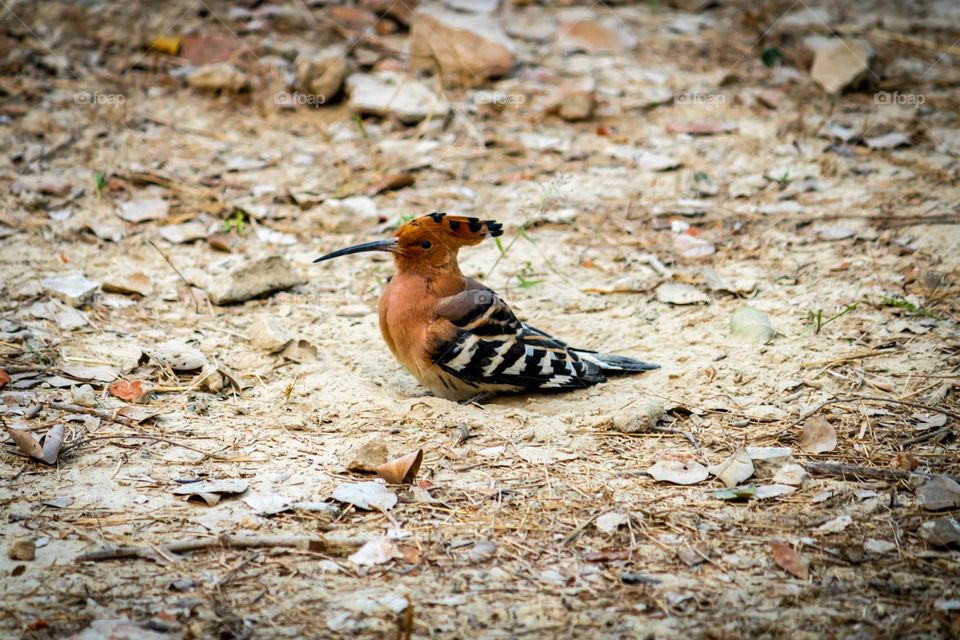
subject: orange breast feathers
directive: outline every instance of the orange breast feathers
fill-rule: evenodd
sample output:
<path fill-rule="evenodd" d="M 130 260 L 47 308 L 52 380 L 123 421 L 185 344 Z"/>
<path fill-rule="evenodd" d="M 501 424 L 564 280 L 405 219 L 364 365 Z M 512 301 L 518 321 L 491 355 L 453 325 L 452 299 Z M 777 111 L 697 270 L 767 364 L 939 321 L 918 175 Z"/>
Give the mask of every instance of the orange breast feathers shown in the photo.
<path fill-rule="evenodd" d="M 406 369 L 418 378 L 422 378 L 434 366 L 430 355 L 438 339 L 448 339 L 457 332 L 453 325 L 442 318 L 437 318 L 435 314 L 439 298 L 444 297 L 438 290 L 448 295 L 461 291 L 465 286 L 463 276 L 439 278 L 442 282 L 426 278 L 419 274 L 401 272 L 394 276 L 382 294 L 379 306 L 379 318 L 381 333 L 390 350 Z"/>

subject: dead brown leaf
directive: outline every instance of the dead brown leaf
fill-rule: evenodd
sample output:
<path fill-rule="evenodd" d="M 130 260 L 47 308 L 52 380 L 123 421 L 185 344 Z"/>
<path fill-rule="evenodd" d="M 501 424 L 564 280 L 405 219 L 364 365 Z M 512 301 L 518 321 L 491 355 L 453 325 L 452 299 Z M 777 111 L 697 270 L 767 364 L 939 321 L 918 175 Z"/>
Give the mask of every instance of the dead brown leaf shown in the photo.
<path fill-rule="evenodd" d="M 837 444 L 836 433 L 835 429 L 825 418 L 818 416 L 814 416 L 807 419 L 804 424 L 799 443 L 800 447 L 804 452 L 817 454 L 831 451 L 835 449 Z"/>
<path fill-rule="evenodd" d="M 421 465 L 423 456 L 423 450 L 419 449 L 399 458 L 389 461 L 377 467 L 376 472 L 385 480 L 390 484 L 412 484 Z"/>
<path fill-rule="evenodd" d="M 775 562 L 782 568 L 792 575 L 802 580 L 807 580 L 809 577 L 809 568 L 807 564 L 791 546 L 782 542 L 773 542 L 771 545 L 771 553 Z"/>
<path fill-rule="evenodd" d="M 123 380 L 119 380 L 109 385 L 107 389 L 110 394 L 124 401 L 141 404 L 151 396 L 153 390 L 149 387 L 145 387 L 141 381 L 137 380 L 131 381 Z"/>
<path fill-rule="evenodd" d="M 393 191 L 412 186 L 416 180 L 416 176 L 412 173 L 405 172 L 401 173 L 393 173 L 387 174 L 372 184 L 368 190 L 368 195 L 373 196 L 377 195 L 385 191 Z"/>
<path fill-rule="evenodd" d="M 47 432 L 42 439 L 37 439 L 32 432 L 26 430 L 7 428 L 8 433 L 22 453 L 32 458 L 51 465 L 56 462 L 62 445 L 64 430 L 63 424 L 54 424 Z"/>

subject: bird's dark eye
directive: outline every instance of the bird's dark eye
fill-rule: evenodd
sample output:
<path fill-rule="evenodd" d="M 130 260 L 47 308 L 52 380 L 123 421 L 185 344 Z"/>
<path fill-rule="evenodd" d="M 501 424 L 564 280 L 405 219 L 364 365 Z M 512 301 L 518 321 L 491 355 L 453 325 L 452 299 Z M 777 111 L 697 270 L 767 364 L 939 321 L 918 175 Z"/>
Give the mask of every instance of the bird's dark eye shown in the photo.
<path fill-rule="evenodd" d="M 430 249 L 432 245 L 430 241 L 423 241 L 420 246 L 424 249 Z"/>

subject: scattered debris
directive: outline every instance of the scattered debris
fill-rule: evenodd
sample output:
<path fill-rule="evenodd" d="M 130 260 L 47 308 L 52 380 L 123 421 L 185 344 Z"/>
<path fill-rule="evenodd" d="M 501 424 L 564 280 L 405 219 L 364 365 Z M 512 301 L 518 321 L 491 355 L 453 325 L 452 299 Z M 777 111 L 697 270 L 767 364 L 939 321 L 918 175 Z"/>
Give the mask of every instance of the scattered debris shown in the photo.
<path fill-rule="evenodd" d="M 140 223 L 148 221 L 161 219 L 167 216 L 169 208 L 169 203 L 161 198 L 145 198 L 123 202 L 118 205 L 120 209 L 119 214 L 121 218 L 128 222 L 135 223 Z"/>
<path fill-rule="evenodd" d="M 349 96 L 348 105 L 354 112 L 365 115 L 387 116 L 392 115 L 404 124 L 415 124 L 427 118 L 444 118 L 450 110 L 450 105 L 444 97 L 435 95 L 432 91 L 418 81 L 393 72 L 385 72 L 373 74 L 351 74 L 346 81 L 346 90 Z"/>
<path fill-rule="evenodd" d="M 516 62 L 516 47 L 494 19 L 479 15 L 465 15 L 427 6 L 418 9 L 410 32 L 410 63 L 412 72 L 421 69 L 438 71 L 445 86 L 474 86 L 489 78 L 506 75 L 512 70 Z"/>
<path fill-rule="evenodd" d="M 30 537 L 21 537 L 13 540 L 8 548 L 8 557 L 13 560 L 20 561 L 31 561 L 35 559 L 37 546 L 35 540 Z"/>
<path fill-rule="evenodd" d="M 244 263 L 234 269 L 224 278 L 213 283 L 207 291 L 213 303 L 221 306 L 241 303 L 256 298 L 287 290 L 304 283 L 305 279 L 287 260 L 279 256 L 273 256 Z"/>
<path fill-rule="evenodd" d="M 352 504 L 360 509 L 385 511 L 393 508 L 398 502 L 397 495 L 378 482 L 363 482 L 361 483 L 344 483 L 337 486 L 334 490 L 332 496 L 336 501 Z"/>
<path fill-rule="evenodd" d="M 681 283 L 667 282 L 658 286 L 656 290 L 656 296 L 659 301 L 664 303 L 678 305 L 686 305 L 704 303 L 709 303 L 709 298 L 699 290 L 691 285 Z"/>
<path fill-rule="evenodd" d="M 730 322 L 731 334 L 737 339 L 750 342 L 766 343 L 774 337 L 775 332 L 768 316 L 761 311 L 749 306 L 740 308 L 731 315 Z"/>
<path fill-rule="evenodd" d="M 716 476 L 729 488 L 735 487 L 752 476 L 754 472 L 754 468 L 750 457 L 745 448 L 740 448 L 722 463 L 708 467 L 709 473 Z"/>
<path fill-rule="evenodd" d="M 246 481 L 238 479 L 221 479 L 219 480 L 203 480 L 195 482 L 188 482 L 179 486 L 171 492 L 176 495 L 186 495 L 188 500 L 198 498 L 202 500 L 209 506 L 215 506 L 224 495 L 243 494 L 249 486 Z"/>
<path fill-rule="evenodd" d="M 52 426 L 41 439 L 30 431 L 7 427 L 7 432 L 22 453 L 36 460 L 52 465 L 56 463 L 62 446 L 64 434 L 64 426 L 61 422 Z"/>
<path fill-rule="evenodd" d="M 799 443 L 800 449 L 808 453 L 817 454 L 832 451 L 837 447 L 837 440 L 835 428 L 824 418 L 820 416 L 813 416 L 805 419 Z"/>
<path fill-rule="evenodd" d="M 782 568 L 795 577 L 803 580 L 807 580 L 810 574 L 808 564 L 801 557 L 794 548 L 787 544 L 782 542 L 773 542 L 770 546 L 772 556 L 775 562 Z"/>
<path fill-rule="evenodd" d="M 380 465 L 375 469 L 379 476 L 389 484 L 399 485 L 404 484 L 412 484 L 419 470 L 423 457 L 423 450 L 419 449 L 396 459 L 386 462 Z"/>
<path fill-rule="evenodd" d="M 706 467 L 693 460 L 660 460 L 646 471 L 656 480 L 683 485 L 689 485 L 698 483 L 708 478 L 709 473 Z"/>
<path fill-rule="evenodd" d="M 917 492 L 919 502 L 927 511 L 938 511 L 960 507 L 960 484 L 942 474 L 938 474 L 929 479 Z"/>
<path fill-rule="evenodd" d="M 74 307 L 80 308 L 92 304 L 94 294 L 100 286 L 99 282 L 90 280 L 81 274 L 76 273 L 62 276 L 53 276 L 43 279 L 42 284 L 47 293 Z"/>

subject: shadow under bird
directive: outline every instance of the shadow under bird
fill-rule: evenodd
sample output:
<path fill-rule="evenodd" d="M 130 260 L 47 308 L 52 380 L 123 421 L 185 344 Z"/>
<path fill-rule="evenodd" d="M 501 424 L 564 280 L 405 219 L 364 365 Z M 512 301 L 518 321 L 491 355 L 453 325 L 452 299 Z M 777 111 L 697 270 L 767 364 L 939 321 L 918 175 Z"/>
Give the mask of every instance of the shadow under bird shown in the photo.
<path fill-rule="evenodd" d="M 424 386 L 440 397 L 460 401 L 509 392 L 582 388 L 606 381 L 607 374 L 653 370 L 660 366 L 633 359 L 573 347 L 521 321 L 493 290 L 462 274 L 458 262 L 459 249 L 502 234 L 502 225 L 490 220 L 434 213 L 406 222 L 392 238 L 360 244 L 326 254 L 315 262 L 362 252 L 383 251 L 392 253 L 397 271 L 384 290 L 379 305 L 379 322 L 383 338 L 398 361 Z"/>

